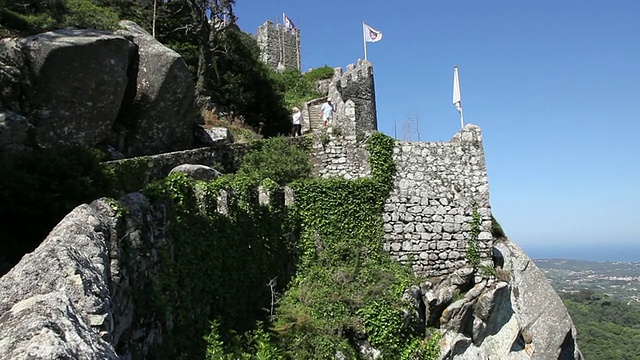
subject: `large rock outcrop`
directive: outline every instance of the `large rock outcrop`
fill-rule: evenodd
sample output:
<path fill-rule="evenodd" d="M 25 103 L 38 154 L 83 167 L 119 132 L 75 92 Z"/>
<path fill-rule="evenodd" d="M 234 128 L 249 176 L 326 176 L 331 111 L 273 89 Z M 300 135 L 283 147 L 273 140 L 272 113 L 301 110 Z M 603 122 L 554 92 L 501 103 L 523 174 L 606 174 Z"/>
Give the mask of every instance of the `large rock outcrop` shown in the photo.
<path fill-rule="evenodd" d="M 158 252 L 168 244 L 167 222 L 161 213 L 157 216 L 146 198 L 137 192 L 121 197 L 120 202 L 127 210 L 126 215 L 120 214 L 108 199 L 99 199 L 89 204 L 80 205 L 64 218 L 34 252 L 24 256 L 21 262 L 0 279 L 0 359 L 117 359 L 148 358 L 149 347 L 162 342 L 163 331 L 175 320 L 163 314 L 155 314 L 151 308 L 137 309 L 133 294 L 142 294 L 152 279 L 158 279 Z M 153 225 L 156 219 L 161 219 L 158 226 Z"/>
<path fill-rule="evenodd" d="M 129 60 L 134 49 L 131 43 L 122 37 L 113 34 L 91 30 L 63 29 L 18 39 L 3 39 L 0 43 L 0 49 L 21 73 L 20 94 L 7 97 L 24 99 L 21 103 L 19 109 L 11 109 L 27 117 L 34 127 L 35 145 L 43 147 L 49 147 L 77 143 L 93 145 L 106 139 L 109 135 L 119 112 L 128 81 L 127 76 Z"/>
<path fill-rule="evenodd" d="M 109 280 L 110 269 L 108 243 L 110 237 L 109 226 L 98 212 L 88 205 L 81 205 L 64 218 L 34 252 L 24 256 L 20 263 L 0 279 L 0 359 L 56 359 L 60 358 L 93 359 L 117 359 L 113 346 L 102 338 L 100 332 L 113 327 Z"/>
<path fill-rule="evenodd" d="M 443 359 L 460 360 L 487 360 L 492 359 L 521 360 L 546 360 L 550 359 L 569 360 L 579 360 L 583 358 L 576 341 L 576 329 L 562 301 L 542 272 L 536 266 L 532 260 L 514 242 L 504 241 L 495 244 L 496 264 L 505 264 L 496 270 L 501 274 L 502 281 L 490 281 L 480 284 L 484 289 L 480 292 L 475 291 L 477 285 L 465 294 L 464 299 L 451 303 L 442 313 L 440 320 L 444 336 L 441 343 Z"/>
<path fill-rule="evenodd" d="M 139 57 L 137 66 L 136 91 L 132 109 L 135 116 L 129 127 L 129 133 L 126 138 L 126 155 L 144 155 L 155 154 L 171 150 L 180 150 L 188 148 L 193 142 L 193 130 L 195 118 L 194 95 L 195 84 L 184 60 L 178 53 L 164 46 L 138 25 L 130 21 L 121 21 L 119 25 L 125 29 L 117 33 L 126 37 L 130 37 L 139 49 Z"/>
<path fill-rule="evenodd" d="M 0 136 L 0 151 L 19 146 L 42 147 L 48 148 L 72 144 L 112 148 L 128 156 L 148 155 L 192 148 L 194 141 L 193 131 L 197 121 L 194 102 L 195 86 L 189 70 L 179 54 L 161 44 L 135 23 L 124 21 L 118 34 L 85 29 L 63 29 L 21 38 L 0 39 L 0 114 L 6 119 L 26 119 L 28 132 L 21 122 L 4 120 L 7 135 Z"/>

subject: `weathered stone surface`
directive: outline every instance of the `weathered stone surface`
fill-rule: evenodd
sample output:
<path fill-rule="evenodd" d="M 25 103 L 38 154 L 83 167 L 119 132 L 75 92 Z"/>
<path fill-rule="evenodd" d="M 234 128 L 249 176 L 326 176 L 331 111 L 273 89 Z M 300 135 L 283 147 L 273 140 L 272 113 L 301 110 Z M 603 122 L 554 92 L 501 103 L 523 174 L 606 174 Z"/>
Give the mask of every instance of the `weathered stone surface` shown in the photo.
<path fill-rule="evenodd" d="M 98 331 L 109 329 L 112 324 L 110 319 L 112 310 L 108 282 L 109 263 L 107 241 L 110 236 L 109 228 L 103 217 L 88 205 L 81 205 L 75 209 L 60 222 L 35 251 L 24 256 L 18 264 L 0 279 L 0 347 L 15 353 L 17 358 L 28 358 L 32 351 L 36 358 L 54 358 L 47 354 L 63 354 L 69 351 L 74 355 L 67 358 L 114 358 L 109 344 L 99 340 Z M 59 343 L 68 338 L 68 344 Z"/>
<path fill-rule="evenodd" d="M 357 143 L 355 137 L 347 138 L 348 137 L 332 136 L 328 135 L 329 142 L 325 144 L 319 143 L 315 143 L 312 150 L 312 156 L 316 159 L 312 170 L 315 175 L 321 177 L 333 177 L 338 176 L 353 179 L 369 176 L 371 171 L 368 161 L 369 154 L 362 145 Z"/>
<path fill-rule="evenodd" d="M 177 173 L 182 173 L 186 175 L 190 178 L 194 180 L 209 181 L 216 179 L 222 173 L 210 167 L 205 165 L 195 164 L 183 164 L 178 166 L 177 166 L 170 171 L 170 174 Z"/>
<path fill-rule="evenodd" d="M 109 228 L 100 214 L 88 205 L 81 205 L 68 214 L 51 232 L 39 247 L 33 252 L 25 255 L 19 263 L 0 279 L 0 314 L 4 313 L 19 301 L 33 296 L 46 294 L 54 290 L 62 292 L 69 297 L 73 304 L 83 310 L 83 316 L 107 314 L 110 310 L 109 291 L 106 274 L 109 264 L 107 248 L 107 240 L 109 236 Z"/>
<path fill-rule="evenodd" d="M 138 161 L 143 160 L 148 163 L 148 166 L 141 175 L 144 179 L 145 184 L 154 180 L 164 178 L 174 167 L 187 163 L 196 163 L 209 166 L 222 166 L 221 172 L 228 173 L 237 171 L 240 164 L 240 160 L 251 148 L 251 144 L 234 144 L 230 145 L 218 144 L 217 145 L 195 149 L 166 153 L 138 158 L 115 160 L 105 163 L 114 166 L 127 166 L 132 163 L 134 164 Z"/>
<path fill-rule="evenodd" d="M 20 111 L 20 78 L 22 75 L 19 69 L 15 67 L 4 63 L 0 59 L 0 108 L 3 108 L 14 111 Z M 2 47 L 0 47 L 1 52 Z"/>
<path fill-rule="evenodd" d="M 176 52 L 164 46 L 138 25 L 130 21 L 121 21 L 119 25 L 126 30 L 117 32 L 124 36 L 130 36 L 139 49 L 139 58 L 136 93 L 133 105 L 135 124 L 128 129 L 127 141 L 125 154 L 131 156 L 146 155 L 186 149 L 193 143 L 193 128 L 196 123 L 194 99 L 195 95 L 195 85 L 184 59 Z"/>
<path fill-rule="evenodd" d="M 583 360 L 582 355 L 577 345 L 575 328 L 561 300 L 543 274 L 515 243 L 501 242 L 495 245 L 504 261 L 504 270 L 512 272 L 512 279 L 511 283 L 499 282 L 482 289 L 473 288 L 469 293 L 481 291 L 471 303 L 467 297 L 452 304 L 443 312 L 442 319 L 445 332 L 442 349 L 443 358 L 454 360 L 467 359 L 531 359 L 535 360 L 558 359 Z M 473 314 L 469 316 L 463 309 L 473 302 Z"/>
<path fill-rule="evenodd" d="M 35 140 L 39 146 L 46 147 L 76 143 L 94 146 L 108 137 L 119 112 L 128 81 L 127 70 L 133 49 L 130 42 L 123 38 L 110 33 L 87 30 L 62 29 L 19 39 L 0 39 L 0 48 L 24 74 L 21 96 L 24 101 L 20 109 L 11 109 L 28 118 L 35 129 Z"/>
<path fill-rule="evenodd" d="M 0 358 L 16 360 L 27 359 L 40 359 L 44 360 L 55 359 L 85 359 L 90 360 L 119 359 L 112 346 L 106 341 L 100 338 L 99 334 L 93 330 L 68 296 L 58 291 L 54 291 L 46 294 L 32 296 L 13 305 L 11 309 L 2 313 L 0 317 Z"/>
<path fill-rule="evenodd" d="M 517 244 L 510 242 L 501 242 L 496 244 L 496 249 L 501 252 L 505 260 L 504 269 L 510 270 L 513 276 L 512 287 L 518 289 L 517 293 L 512 290 L 512 299 L 514 311 L 518 314 L 520 327 L 534 335 L 531 345 L 534 349 L 531 359 L 583 359 L 576 341 L 576 330 L 568 313 L 562 301 L 542 272 Z"/>
<path fill-rule="evenodd" d="M 385 228 L 402 229 L 390 234 L 386 241 L 391 244 L 415 232 L 425 233 L 419 237 L 428 245 L 396 250 L 392 246 L 388 246 L 393 257 L 411 256 L 415 259 L 414 263 L 419 270 L 415 275 L 424 276 L 435 276 L 454 273 L 459 266 L 464 266 L 467 261 L 456 261 L 465 258 L 468 248 L 466 240 L 471 238 L 471 224 L 474 208 L 480 215 L 480 232 L 478 238 L 478 245 L 481 261 L 491 259 L 491 245 L 493 241 L 490 231 L 491 217 L 488 182 L 480 128 L 469 123 L 448 142 L 397 142 L 392 155 L 396 164 L 396 173 L 393 190 L 386 201 L 384 222 Z"/>
<path fill-rule="evenodd" d="M 220 142 L 225 143 L 233 143 L 234 141 L 233 135 L 231 133 L 228 128 L 220 127 L 212 127 L 210 128 L 201 128 L 195 133 L 198 141 L 203 144 L 208 146 L 213 145 Z"/>
<path fill-rule="evenodd" d="M 149 357 L 149 349 L 161 342 L 163 337 L 163 330 L 175 321 L 170 314 L 157 314 L 154 309 L 136 307 L 135 293 L 143 293 L 150 279 L 157 279 L 161 277 L 161 269 L 160 252 L 171 251 L 172 246 L 165 212 L 163 208 L 155 209 L 146 197 L 139 193 L 130 193 L 118 200 L 127 210 L 126 215 L 118 218 L 102 199 L 91 204 L 107 215 L 113 229 L 111 247 L 111 270 L 113 313 L 114 326 L 109 334 L 112 343 L 123 359 L 133 359 L 133 353 L 144 359 Z"/>
<path fill-rule="evenodd" d="M 369 132 L 377 129 L 377 122 L 373 68 L 372 64 L 366 60 L 360 60 L 355 64 L 348 64 L 344 72 L 340 67 L 335 69 L 334 77 L 329 87 L 328 96 L 332 99 L 336 106 L 336 124 L 349 134 L 355 134 L 359 132 Z"/>
<path fill-rule="evenodd" d="M 282 71 L 286 69 L 295 69 L 300 70 L 300 33 L 298 29 L 291 29 L 287 28 L 282 24 L 274 24 L 272 21 L 268 20 L 257 29 L 256 38 L 257 43 L 260 49 L 260 59 L 275 70 Z"/>

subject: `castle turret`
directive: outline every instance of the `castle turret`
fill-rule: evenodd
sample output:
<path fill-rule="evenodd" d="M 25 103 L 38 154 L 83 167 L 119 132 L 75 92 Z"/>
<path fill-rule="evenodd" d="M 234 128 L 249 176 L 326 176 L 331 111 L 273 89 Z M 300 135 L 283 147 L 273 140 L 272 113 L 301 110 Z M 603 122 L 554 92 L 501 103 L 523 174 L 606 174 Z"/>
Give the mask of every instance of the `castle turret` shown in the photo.
<path fill-rule="evenodd" d="M 300 33 L 299 29 L 293 28 L 287 28 L 280 24 L 275 24 L 268 19 L 264 24 L 259 27 L 257 31 L 256 38 L 260 51 L 261 60 L 274 69 L 278 70 L 291 69 L 300 69 L 301 64 L 300 59 Z"/>
<path fill-rule="evenodd" d="M 342 127 L 348 133 L 355 134 L 359 132 L 369 132 L 377 130 L 377 121 L 375 97 L 375 90 L 372 64 L 366 60 L 359 60 L 357 64 L 349 64 L 344 72 L 339 68 L 336 67 L 334 77 L 329 87 L 329 97 L 333 100 L 337 107 L 337 113 L 336 115 L 337 125 Z"/>

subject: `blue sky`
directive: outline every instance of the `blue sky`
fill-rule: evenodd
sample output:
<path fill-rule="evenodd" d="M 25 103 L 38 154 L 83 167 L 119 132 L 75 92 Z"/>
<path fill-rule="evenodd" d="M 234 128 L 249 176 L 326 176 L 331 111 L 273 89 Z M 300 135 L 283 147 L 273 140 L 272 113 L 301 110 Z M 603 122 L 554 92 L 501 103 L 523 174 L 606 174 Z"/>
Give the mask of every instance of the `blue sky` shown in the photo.
<path fill-rule="evenodd" d="M 280 23 L 284 11 L 301 31 L 302 66 L 304 70 L 325 65 L 343 67 L 364 57 L 362 21 L 383 32 L 383 40 L 367 45 L 368 57 L 374 67 L 379 130 L 391 136 L 406 137 L 401 125 L 410 117 L 419 117 L 421 141 L 448 141 L 460 127 L 459 115 L 451 103 L 453 66 L 459 65 L 462 100 L 466 122 L 482 127 L 491 196 L 492 211 L 510 238 L 529 252 L 545 251 L 558 257 L 571 257 L 572 247 L 587 247 L 605 243 L 624 250 L 640 243 L 640 150 L 640 65 L 640 0 L 596 1 L 592 0 L 486 1 L 469 0 L 459 1 L 367 1 L 238 0 L 236 10 L 239 26 L 252 34 L 267 19 Z M 634 250 L 635 258 L 630 260 L 640 261 L 640 252 Z"/>

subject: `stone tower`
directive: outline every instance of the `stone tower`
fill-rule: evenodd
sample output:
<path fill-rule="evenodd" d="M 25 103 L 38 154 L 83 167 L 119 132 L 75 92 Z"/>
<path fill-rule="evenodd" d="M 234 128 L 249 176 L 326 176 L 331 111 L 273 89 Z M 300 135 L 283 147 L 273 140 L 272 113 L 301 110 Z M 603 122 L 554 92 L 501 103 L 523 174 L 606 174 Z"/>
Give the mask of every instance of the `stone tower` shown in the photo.
<path fill-rule="evenodd" d="M 281 24 L 273 24 L 269 19 L 264 24 L 259 27 L 257 31 L 256 38 L 260 51 L 261 60 L 274 69 L 278 70 L 293 69 L 300 70 L 301 66 L 300 47 L 300 33 L 299 29 L 293 28 L 286 28 Z"/>
<path fill-rule="evenodd" d="M 339 132 L 345 135 L 354 135 L 370 133 L 377 130 L 377 121 L 373 67 L 370 61 L 359 59 L 357 64 L 348 64 L 345 71 L 340 67 L 334 68 L 334 74 L 327 86 L 326 90 L 319 90 L 326 96 L 306 102 L 302 109 L 304 119 L 309 119 L 303 125 L 303 132 L 323 131 L 324 127 L 321 118 L 320 106 L 330 97 L 335 107 L 333 127 L 340 128 Z"/>

